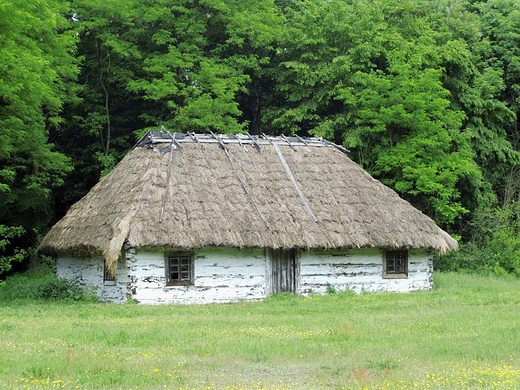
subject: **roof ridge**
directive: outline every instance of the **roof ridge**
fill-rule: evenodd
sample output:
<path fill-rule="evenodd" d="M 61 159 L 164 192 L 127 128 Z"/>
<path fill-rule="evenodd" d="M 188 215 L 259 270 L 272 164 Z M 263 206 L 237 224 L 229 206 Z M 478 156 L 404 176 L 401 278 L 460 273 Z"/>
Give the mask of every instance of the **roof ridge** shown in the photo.
<path fill-rule="evenodd" d="M 198 133 L 190 132 L 186 133 L 173 133 L 163 128 L 160 130 L 151 130 L 146 133 L 136 145 L 136 147 L 142 147 L 153 148 L 155 144 L 166 143 L 173 143 L 177 145 L 185 143 L 214 144 L 229 144 L 252 145 L 258 150 L 263 146 L 271 145 L 275 143 L 279 145 L 284 145 L 292 147 L 296 146 L 317 147 L 334 147 L 345 153 L 349 153 L 349 151 L 343 147 L 320 137 L 311 137 L 289 136 L 282 135 L 278 136 L 263 135 L 239 134 Z"/>

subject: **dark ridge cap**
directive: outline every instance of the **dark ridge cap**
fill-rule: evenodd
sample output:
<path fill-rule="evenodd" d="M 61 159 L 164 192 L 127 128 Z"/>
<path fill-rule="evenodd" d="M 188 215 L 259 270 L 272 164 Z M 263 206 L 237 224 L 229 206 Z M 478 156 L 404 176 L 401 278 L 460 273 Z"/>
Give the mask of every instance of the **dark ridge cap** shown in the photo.
<path fill-rule="evenodd" d="M 287 136 L 268 136 L 264 135 L 260 136 L 247 134 L 220 134 L 210 133 L 206 134 L 184 133 L 173 133 L 167 130 L 163 127 L 161 131 L 149 131 L 136 145 L 136 147 L 154 148 L 155 144 L 173 143 L 175 145 L 179 146 L 184 143 L 215 144 L 229 144 L 250 145 L 260 150 L 262 146 L 267 146 L 274 143 L 293 147 L 297 146 L 318 147 L 334 147 L 347 154 L 350 152 L 343 147 L 321 138 L 311 137 Z"/>

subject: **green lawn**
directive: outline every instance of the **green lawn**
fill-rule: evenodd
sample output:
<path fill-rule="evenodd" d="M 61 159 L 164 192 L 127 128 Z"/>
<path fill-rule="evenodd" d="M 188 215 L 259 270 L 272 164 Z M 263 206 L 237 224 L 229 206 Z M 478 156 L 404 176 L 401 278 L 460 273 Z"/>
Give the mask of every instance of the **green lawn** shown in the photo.
<path fill-rule="evenodd" d="M 272 297 L 265 302 L 191 306 L 153 306 L 80 303 L 0 303 L 0 388 L 5 389 L 354 389 L 520 389 L 520 280 L 457 274 L 436 274 L 434 291 L 403 294 L 340 294 L 308 298 L 284 296 Z"/>

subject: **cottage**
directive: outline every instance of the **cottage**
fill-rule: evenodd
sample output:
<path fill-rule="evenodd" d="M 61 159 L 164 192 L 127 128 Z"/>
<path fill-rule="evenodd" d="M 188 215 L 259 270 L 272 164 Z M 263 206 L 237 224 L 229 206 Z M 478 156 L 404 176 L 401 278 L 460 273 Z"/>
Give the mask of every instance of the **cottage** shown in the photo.
<path fill-rule="evenodd" d="M 85 287 L 95 287 L 100 300 L 122 302 L 130 299 L 147 304 L 229 302 L 243 300 L 258 300 L 280 291 L 299 294 L 323 293 L 331 286 L 338 291 L 349 289 L 357 292 L 408 291 L 432 288 L 432 253 L 456 250 L 458 243 L 426 216 L 351 161 L 342 147 L 317 138 L 228 135 L 173 134 L 167 131 L 150 131 L 128 155 L 60 220 L 45 236 L 39 250 L 57 256 L 57 277 L 78 278 Z"/>

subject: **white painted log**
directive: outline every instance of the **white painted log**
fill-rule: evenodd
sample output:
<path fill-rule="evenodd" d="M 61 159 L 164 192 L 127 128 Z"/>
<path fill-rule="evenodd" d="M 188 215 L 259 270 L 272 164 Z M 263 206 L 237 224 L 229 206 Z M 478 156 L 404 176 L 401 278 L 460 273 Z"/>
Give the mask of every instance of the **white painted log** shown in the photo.
<path fill-rule="evenodd" d="M 187 286 L 166 286 L 165 261 L 163 249 L 138 249 L 128 248 L 118 264 L 115 282 L 103 282 L 103 261 L 102 257 L 76 258 L 63 256 L 57 259 L 57 277 L 77 279 L 83 287 L 94 288 L 100 300 L 121 303 L 126 302 L 129 298 L 141 303 L 152 304 L 171 303 L 180 304 L 224 302 L 234 302 L 244 300 L 261 300 L 269 294 L 271 267 L 263 249 L 245 250 L 222 248 L 208 248 L 195 251 L 194 264 L 194 284 Z M 374 249 L 361 249 L 339 251 L 302 251 L 298 257 L 299 271 L 298 293 L 305 295 L 313 293 L 325 294 L 329 285 L 337 291 L 350 290 L 356 292 L 381 292 L 385 291 L 402 292 L 431 289 L 433 285 L 433 262 L 431 254 L 425 251 L 409 251 L 408 279 L 383 279 L 382 251 Z"/>
<path fill-rule="evenodd" d="M 383 279 L 383 270 L 382 251 L 374 249 L 361 249 L 357 250 L 333 251 L 311 251 L 302 253 L 300 259 L 300 294 L 318 293 L 322 294 L 326 292 L 329 285 L 337 291 L 342 291 L 348 289 L 358 293 L 363 292 L 382 292 L 386 291 L 401 292 L 430 289 L 433 287 L 433 263 L 432 256 L 425 251 L 409 251 L 408 257 L 409 261 L 408 272 L 408 279 Z"/>

